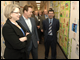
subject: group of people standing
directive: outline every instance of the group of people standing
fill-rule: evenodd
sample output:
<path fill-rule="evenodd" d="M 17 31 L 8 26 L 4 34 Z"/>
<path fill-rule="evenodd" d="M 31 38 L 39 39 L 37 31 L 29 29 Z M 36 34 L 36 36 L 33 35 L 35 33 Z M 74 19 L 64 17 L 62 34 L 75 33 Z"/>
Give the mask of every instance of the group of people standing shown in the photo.
<path fill-rule="evenodd" d="M 34 11 L 34 15 L 32 14 L 33 10 L 32 11 L 32 6 L 25 5 L 23 9 L 23 13 L 20 17 L 20 7 L 18 5 L 14 4 L 10 4 L 6 6 L 5 9 L 4 14 L 7 19 L 5 24 L 4 25 L 2 29 L 2 33 L 5 41 L 5 45 L 6 47 L 4 53 L 4 58 L 7 59 L 29 59 L 30 52 L 31 52 L 33 59 L 38 59 L 38 44 L 41 43 L 41 32 L 44 33 L 44 38 L 45 54 L 45 59 L 47 59 L 48 58 L 49 48 L 51 45 L 51 57 L 52 59 L 56 59 L 56 48 L 57 36 L 57 32 L 59 29 L 59 20 L 52 17 L 54 17 L 54 10 L 48 10 L 50 11 L 44 10 L 44 14 L 42 15 L 41 16 L 41 12 L 40 10 L 38 15 L 38 11 Z"/>

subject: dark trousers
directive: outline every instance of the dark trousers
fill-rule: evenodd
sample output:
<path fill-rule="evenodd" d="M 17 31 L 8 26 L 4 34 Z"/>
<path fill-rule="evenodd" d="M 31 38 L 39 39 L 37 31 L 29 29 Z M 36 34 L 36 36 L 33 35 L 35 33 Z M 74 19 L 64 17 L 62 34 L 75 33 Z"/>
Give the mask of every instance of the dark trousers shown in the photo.
<path fill-rule="evenodd" d="M 29 59 L 30 52 L 31 52 L 33 59 L 38 59 L 38 48 L 35 48 L 31 40 L 30 45 L 27 49 L 26 58 L 27 59 Z"/>
<path fill-rule="evenodd" d="M 45 58 L 48 58 L 49 51 L 50 45 L 51 47 L 51 59 L 56 59 L 56 44 L 53 39 L 53 36 L 48 36 L 46 41 L 45 44 Z"/>
<path fill-rule="evenodd" d="M 39 39 L 40 44 L 41 42 L 41 30 L 37 28 L 38 35 Z"/>

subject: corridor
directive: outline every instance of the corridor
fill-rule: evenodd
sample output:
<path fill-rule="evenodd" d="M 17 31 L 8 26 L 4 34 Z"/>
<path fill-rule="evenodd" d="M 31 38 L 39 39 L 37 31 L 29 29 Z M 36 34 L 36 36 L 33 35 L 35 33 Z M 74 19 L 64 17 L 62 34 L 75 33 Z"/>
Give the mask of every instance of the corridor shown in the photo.
<path fill-rule="evenodd" d="M 44 52 L 45 54 L 45 51 L 44 47 L 45 49 L 44 44 L 44 40 L 42 40 L 42 43 L 38 45 L 38 59 L 45 59 L 45 57 Z M 66 59 L 65 55 L 63 53 L 58 44 L 57 45 L 56 49 L 57 51 L 57 55 L 56 59 Z M 51 59 L 51 47 L 49 50 L 49 54 L 48 59 Z M 31 54 L 30 52 L 30 56 L 29 59 L 33 59 Z"/>

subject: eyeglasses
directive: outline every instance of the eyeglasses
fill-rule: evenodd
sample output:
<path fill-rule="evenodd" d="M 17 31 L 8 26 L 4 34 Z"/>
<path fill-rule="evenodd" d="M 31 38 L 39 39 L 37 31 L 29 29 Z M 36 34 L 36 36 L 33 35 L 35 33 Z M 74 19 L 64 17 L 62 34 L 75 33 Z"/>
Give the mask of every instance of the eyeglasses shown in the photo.
<path fill-rule="evenodd" d="M 20 15 L 20 12 L 13 12 L 11 13 L 15 13 Z"/>

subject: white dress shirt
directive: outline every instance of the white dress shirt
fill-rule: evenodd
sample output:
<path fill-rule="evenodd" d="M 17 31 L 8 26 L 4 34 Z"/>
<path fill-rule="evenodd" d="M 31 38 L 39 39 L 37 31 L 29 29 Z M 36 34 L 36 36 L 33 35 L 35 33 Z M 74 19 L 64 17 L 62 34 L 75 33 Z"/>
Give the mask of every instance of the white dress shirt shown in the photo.
<path fill-rule="evenodd" d="M 23 15 L 23 17 L 30 31 L 31 33 L 32 31 L 32 25 L 29 17 L 27 20 Z"/>

